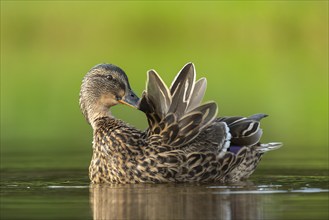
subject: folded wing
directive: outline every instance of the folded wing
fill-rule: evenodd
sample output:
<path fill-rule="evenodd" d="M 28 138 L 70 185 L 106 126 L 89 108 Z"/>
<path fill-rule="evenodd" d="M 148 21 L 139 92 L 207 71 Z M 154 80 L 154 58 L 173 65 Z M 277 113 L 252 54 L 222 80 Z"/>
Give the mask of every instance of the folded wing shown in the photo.
<path fill-rule="evenodd" d="M 217 114 L 217 106 L 215 102 L 208 102 L 204 104 L 201 104 L 206 88 L 206 79 L 203 78 L 195 82 L 195 66 L 191 63 L 187 63 L 177 75 L 169 89 L 158 74 L 153 70 L 148 71 L 147 90 L 143 93 L 139 108 L 146 114 L 149 123 L 148 136 L 160 135 L 164 144 L 167 144 L 173 147 L 179 147 L 187 144 L 194 140 L 203 129 L 213 122 Z"/>

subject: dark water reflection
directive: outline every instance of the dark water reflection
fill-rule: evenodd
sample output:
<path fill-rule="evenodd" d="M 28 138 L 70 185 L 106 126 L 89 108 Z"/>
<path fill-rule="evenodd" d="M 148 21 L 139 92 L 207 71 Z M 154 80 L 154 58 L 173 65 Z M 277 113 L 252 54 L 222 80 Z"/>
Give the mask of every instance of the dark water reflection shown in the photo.
<path fill-rule="evenodd" d="M 126 185 L 124 186 L 94 186 L 90 188 L 90 196 L 94 219 L 264 219 L 263 207 L 264 201 L 270 199 L 268 196 L 262 196 L 255 194 L 239 194 L 233 195 L 227 194 L 229 187 L 220 189 L 209 186 L 185 185 Z"/>
<path fill-rule="evenodd" d="M 328 176 L 256 176 L 252 181 L 228 185 L 219 185 L 175 184 L 147 185 L 143 184 L 135 185 L 92 185 L 90 188 L 90 202 L 92 209 L 94 219 L 223 219 L 227 220 L 232 219 L 328 219 Z"/>
<path fill-rule="evenodd" d="M 85 170 L 56 171 L 52 170 L 37 171 L 16 171 L 2 170 L 1 175 L 0 219 L 145 219 L 222 219 L 226 220 L 247 219 L 328 219 L 328 180 L 328 170 L 292 170 L 288 171 L 280 170 L 265 170 L 258 172 L 247 182 L 229 185 L 207 184 L 147 184 L 125 185 L 89 185 Z"/>

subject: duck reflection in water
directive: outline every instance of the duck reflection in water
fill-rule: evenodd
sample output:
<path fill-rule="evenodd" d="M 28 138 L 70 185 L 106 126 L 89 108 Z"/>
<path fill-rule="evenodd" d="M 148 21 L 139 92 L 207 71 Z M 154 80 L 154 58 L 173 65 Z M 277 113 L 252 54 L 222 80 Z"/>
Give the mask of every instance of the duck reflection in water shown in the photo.
<path fill-rule="evenodd" d="M 231 191 L 237 190 L 237 186 L 223 186 L 223 188 L 211 187 L 206 185 L 176 184 L 129 184 L 125 185 L 91 185 L 90 190 L 90 203 L 93 215 L 93 219 L 97 220 L 102 219 L 228 219 L 264 219 L 264 204 L 263 200 L 267 198 L 266 195 L 247 193 L 230 194 Z M 251 189 L 252 185 L 242 187 Z M 243 183 L 247 185 L 250 183 Z"/>

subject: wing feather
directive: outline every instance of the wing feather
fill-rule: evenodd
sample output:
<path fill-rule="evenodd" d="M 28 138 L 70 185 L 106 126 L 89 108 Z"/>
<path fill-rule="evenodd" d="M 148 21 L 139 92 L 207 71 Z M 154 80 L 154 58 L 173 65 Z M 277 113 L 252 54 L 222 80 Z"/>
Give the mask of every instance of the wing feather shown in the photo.
<path fill-rule="evenodd" d="M 209 102 L 202 105 L 201 104 L 206 88 L 206 79 L 202 78 L 195 83 L 195 69 L 193 63 L 188 63 L 182 68 L 173 81 L 169 89 L 158 74 L 153 70 L 148 71 L 147 90 L 144 92 L 141 100 L 139 109 L 146 113 L 149 124 L 148 134 L 150 138 L 154 135 L 161 135 L 161 142 L 172 147 L 179 147 L 185 145 L 195 139 L 200 132 L 206 127 L 213 122 L 217 114 L 217 105 L 213 102 Z"/>
<path fill-rule="evenodd" d="M 206 78 L 200 78 L 195 84 L 195 86 L 193 92 L 191 96 L 190 102 L 189 102 L 187 111 L 191 111 L 193 109 L 197 107 L 201 104 L 203 98 L 207 87 L 207 82 Z"/>
<path fill-rule="evenodd" d="M 150 70 L 148 73 L 147 91 L 148 97 L 153 103 L 154 105 L 154 109 L 157 114 L 163 116 L 167 113 L 171 102 L 171 98 L 170 93 L 168 88 L 161 78 L 154 70 Z"/>
<path fill-rule="evenodd" d="M 170 92 L 172 96 L 172 102 L 169 109 L 169 112 L 173 112 L 179 117 L 183 115 L 186 111 L 188 105 L 193 91 L 195 80 L 195 69 L 193 64 L 191 63 L 187 63 L 182 69 L 176 77 L 170 89 Z"/>

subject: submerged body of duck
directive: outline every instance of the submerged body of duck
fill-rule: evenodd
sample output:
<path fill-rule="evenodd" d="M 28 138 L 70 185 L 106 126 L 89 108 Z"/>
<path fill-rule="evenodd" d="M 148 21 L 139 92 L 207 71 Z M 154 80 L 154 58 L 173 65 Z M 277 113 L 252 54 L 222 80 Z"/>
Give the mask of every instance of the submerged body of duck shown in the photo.
<path fill-rule="evenodd" d="M 205 77 L 195 82 L 195 69 L 193 64 L 189 63 L 182 68 L 169 89 L 154 70 L 148 72 L 147 89 L 140 100 L 131 90 L 126 74 L 119 68 L 110 64 L 100 64 L 91 69 L 84 78 L 81 88 L 80 97 L 80 106 L 84 115 L 93 128 L 94 132 L 93 143 L 93 155 L 89 170 L 89 175 L 92 183 L 151 183 L 174 182 L 235 182 L 248 178 L 255 169 L 262 156 L 266 152 L 280 147 L 282 143 L 273 143 L 263 144 L 259 143 L 262 133 L 260 126 L 260 120 L 267 115 L 259 114 L 248 117 L 227 117 L 217 118 L 217 105 L 213 102 L 201 104 L 206 88 L 206 82 Z M 126 104 L 137 108 L 145 113 L 150 127 L 145 131 L 141 131 L 112 116 L 109 109 L 119 103 Z"/>

